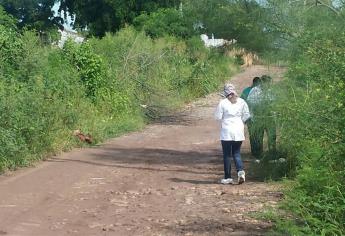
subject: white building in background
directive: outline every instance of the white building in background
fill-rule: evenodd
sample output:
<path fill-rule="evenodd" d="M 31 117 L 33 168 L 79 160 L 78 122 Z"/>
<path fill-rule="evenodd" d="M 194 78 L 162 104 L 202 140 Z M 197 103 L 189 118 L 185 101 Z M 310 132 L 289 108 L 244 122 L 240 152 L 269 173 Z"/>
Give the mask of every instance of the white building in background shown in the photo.
<path fill-rule="evenodd" d="M 59 2 L 58 0 L 54 5 L 52 9 L 53 13 L 54 11 L 54 16 L 58 16 L 63 17 L 61 16 L 66 16 L 68 17 L 64 19 L 65 21 L 64 26 L 63 24 L 64 30 L 59 30 L 59 32 L 61 35 L 60 39 L 57 44 L 59 48 L 62 48 L 67 39 L 71 39 L 75 42 L 77 43 L 81 43 L 85 40 L 84 37 L 82 37 L 75 31 L 72 29 L 73 22 L 74 24 L 75 15 L 70 15 L 67 11 L 67 14 L 66 15 L 64 11 L 59 12 L 58 10 L 61 4 L 60 0 Z"/>
<path fill-rule="evenodd" d="M 85 39 L 85 38 L 78 35 L 76 31 L 68 30 L 64 29 L 66 30 L 59 30 L 59 32 L 61 35 L 61 37 L 59 41 L 58 42 L 58 47 L 61 48 L 62 48 L 65 42 L 69 39 L 77 43 L 82 43 Z"/>
<path fill-rule="evenodd" d="M 235 39 L 230 40 L 230 41 L 223 39 L 215 39 L 213 34 L 212 33 L 212 38 L 207 38 L 209 37 L 205 34 L 202 34 L 201 37 L 202 41 L 203 41 L 205 46 L 208 47 L 219 47 L 227 45 L 234 44 L 237 42 Z"/>

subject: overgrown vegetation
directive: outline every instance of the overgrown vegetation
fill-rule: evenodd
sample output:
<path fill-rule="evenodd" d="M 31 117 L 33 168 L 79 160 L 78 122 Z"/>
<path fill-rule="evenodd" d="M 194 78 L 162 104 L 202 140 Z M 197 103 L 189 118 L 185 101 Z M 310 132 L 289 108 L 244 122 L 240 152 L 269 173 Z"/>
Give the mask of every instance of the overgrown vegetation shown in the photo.
<path fill-rule="evenodd" d="M 57 152 L 76 145 L 78 141 L 72 136 L 73 130 L 79 129 L 92 135 L 97 142 L 120 133 L 139 128 L 149 120 L 163 114 L 196 97 L 202 96 L 217 88 L 220 82 L 228 78 L 232 62 L 216 52 L 204 49 L 201 43 L 192 46 L 188 43 L 172 37 L 158 38 L 154 40 L 130 27 L 123 29 L 116 34 L 107 34 L 103 39 L 91 39 L 86 43 L 79 45 L 68 41 L 62 49 L 43 45 L 35 32 L 29 31 L 20 31 L 12 25 L 0 25 L 0 53 L 1 57 L 0 66 L 0 117 L 0 171 L 24 166 L 49 154 Z M 1 19 L 6 19 L 8 23 L 11 18 L 2 13 Z"/>
<path fill-rule="evenodd" d="M 345 152 L 344 119 L 345 112 L 344 105 L 345 98 L 344 87 L 344 65 L 340 65 L 344 62 L 344 49 L 345 35 L 339 34 L 312 37 L 306 36 L 309 43 L 304 43 L 305 51 L 290 67 L 288 75 L 291 79 L 287 85 L 287 95 L 286 99 L 289 103 L 283 102 L 284 109 L 281 109 L 281 147 L 285 149 L 288 159 L 293 160 L 296 165 L 289 171 L 296 172 L 296 177 L 287 193 L 286 205 L 304 220 L 302 230 L 305 234 L 328 235 L 341 235 L 345 234 L 344 224 L 345 220 L 345 165 L 344 156 Z"/>
<path fill-rule="evenodd" d="M 293 2 L 279 1 L 270 1 L 269 10 L 273 14 L 269 27 L 275 31 L 279 31 L 282 37 L 281 52 L 290 63 L 286 77 L 275 89 L 278 95 L 274 109 L 278 112 L 279 138 L 279 157 L 285 157 L 287 162 L 279 164 L 271 164 L 266 176 L 275 177 L 279 174 L 290 179 L 286 182 L 285 199 L 282 206 L 287 216 L 278 215 L 276 219 L 277 234 L 288 235 L 345 235 L 345 162 L 344 158 L 345 154 L 345 110 L 344 106 L 345 96 L 344 88 L 345 68 L 344 62 L 345 48 L 345 40 L 342 5 L 334 6 L 330 2 L 322 1 L 323 4 L 315 4 L 315 1 L 297 1 Z"/>

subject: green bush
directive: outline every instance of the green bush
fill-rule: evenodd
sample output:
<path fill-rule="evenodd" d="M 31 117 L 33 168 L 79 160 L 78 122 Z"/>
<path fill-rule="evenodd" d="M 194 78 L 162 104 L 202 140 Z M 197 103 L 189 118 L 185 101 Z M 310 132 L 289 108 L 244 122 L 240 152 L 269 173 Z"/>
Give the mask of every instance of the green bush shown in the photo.
<path fill-rule="evenodd" d="M 97 89 L 101 88 L 104 83 L 105 78 L 104 74 L 104 70 L 102 67 L 102 60 L 99 55 L 95 54 L 92 50 L 90 44 L 86 43 L 79 45 L 71 41 L 67 41 L 64 46 L 64 52 L 69 61 L 73 64 L 78 71 L 81 81 L 84 85 L 86 89 L 86 96 L 92 99 L 96 98 Z"/>
<path fill-rule="evenodd" d="M 281 230 L 294 235 L 345 235 L 345 163 L 344 159 L 345 149 L 345 89 L 345 63 L 345 47 L 345 34 L 339 32 L 325 35 L 305 34 L 301 40 L 303 46 L 290 67 L 287 75 L 289 79 L 280 84 L 281 91 L 277 107 L 279 112 L 280 136 L 279 142 L 280 148 L 285 150 L 286 158 L 294 163 L 285 174 L 292 173 L 295 178 L 286 192 L 285 206 L 300 220 L 294 222 L 297 228 L 283 224 Z"/>
<path fill-rule="evenodd" d="M 20 60 L 22 57 L 22 43 L 20 39 L 19 37 L 18 39 L 18 33 L 15 29 L 11 28 L 8 28 L 3 25 L 0 24 L 0 46 L 1 44 L 0 51 L 0 76 L 3 77 L 13 75 L 18 66 L 19 66 Z"/>

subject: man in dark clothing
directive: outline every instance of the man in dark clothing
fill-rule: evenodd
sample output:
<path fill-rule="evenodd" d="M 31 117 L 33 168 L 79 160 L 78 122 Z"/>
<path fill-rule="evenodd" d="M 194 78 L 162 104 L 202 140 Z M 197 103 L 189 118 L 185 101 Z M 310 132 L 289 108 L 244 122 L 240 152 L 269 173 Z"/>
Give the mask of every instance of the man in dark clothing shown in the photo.
<path fill-rule="evenodd" d="M 248 87 L 243 90 L 241 95 L 240 97 L 246 101 L 249 94 L 252 88 L 253 88 L 259 85 L 260 83 L 260 79 L 261 81 L 260 77 L 254 77 L 253 80 L 252 85 Z"/>
<path fill-rule="evenodd" d="M 251 152 L 257 159 L 259 155 L 260 157 L 261 152 L 257 150 L 260 149 L 260 145 L 257 140 L 258 139 L 256 130 L 255 129 L 255 125 L 253 120 L 249 120 L 247 123 L 248 130 L 251 149 Z M 251 90 L 261 84 L 261 78 L 259 77 L 254 77 L 253 80 L 252 85 L 246 88 L 242 91 L 241 98 L 247 101 L 248 96 Z"/>
<path fill-rule="evenodd" d="M 266 131 L 268 139 L 268 148 L 269 152 L 275 152 L 276 148 L 276 132 L 275 115 L 273 111 L 271 106 L 274 99 L 273 94 L 271 89 L 272 79 L 270 76 L 264 75 L 261 78 L 261 84 L 251 90 L 247 98 L 248 105 L 250 109 L 251 114 L 253 118 L 250 126 L 248 126 L 250 135 L 251 149 L 252 154 L 257 158 L 261 157 L 263 150 L 263 144 L 264 132 Z"/>

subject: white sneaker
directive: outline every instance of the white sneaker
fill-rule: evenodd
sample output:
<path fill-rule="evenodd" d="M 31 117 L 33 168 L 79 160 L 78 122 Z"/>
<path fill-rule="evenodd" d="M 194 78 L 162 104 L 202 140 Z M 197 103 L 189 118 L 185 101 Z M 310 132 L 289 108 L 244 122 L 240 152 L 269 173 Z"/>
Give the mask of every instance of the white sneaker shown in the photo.
<path fill-rule="evenodd" d="M 221 184 L 232 184 L 233 183 L 233 179 L 229 178 L 225 179 L 221 179 L 220 183 L 221 181 Z"/>
<path fill-rule="evenodd" d="M 241 184 L 245 182 L 245 171 L 239 171 L 238 174 L 238 184 Z"/>

